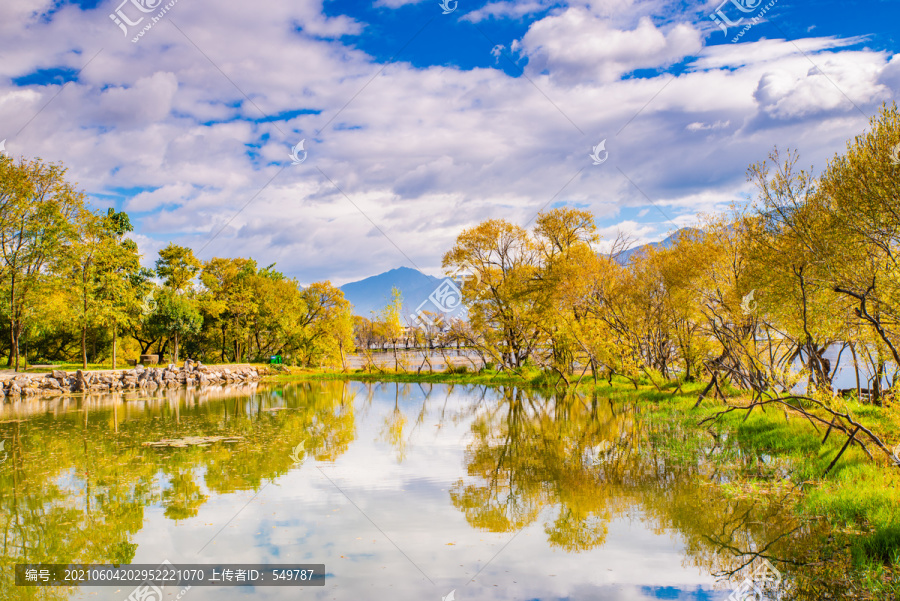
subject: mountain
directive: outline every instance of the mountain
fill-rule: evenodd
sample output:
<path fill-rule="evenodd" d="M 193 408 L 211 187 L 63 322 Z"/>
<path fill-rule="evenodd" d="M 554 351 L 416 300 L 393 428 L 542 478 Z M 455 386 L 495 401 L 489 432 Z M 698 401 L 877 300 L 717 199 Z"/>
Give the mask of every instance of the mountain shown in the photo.
<path fill-rule="evenodd" d="M 340 287 L 347 299 L 352 303 L 354 314 L 368 318 L 372 317 L 371 311 L 378 311 L 390 301 L 392 286 L 401 291 L 404 304 L 403 317 L 413 313 L 418 305 L 427 299 L 429 295 L 433 292 L 442 279 L 424 274 L 417 270 L 405 267 L 400 267 L 381 274 L 369 277 L 359 281 L 348 283 Z"/>
<path fill-rule="evenodd" d="M 626 250 L 620 253 L 617 258 L 618 262 L 625 265 L 631 258 L 631 257 L 645 249 L 650 248 L 655 248 L 659 247 L 666 248 L 670 247 L 678 241 L 682 236 L 691 235 L 700 231 L 694 228 L 683 228 L 678 230 L 660 242 L 653 242 Z"/>
<path fill-rule="evenodd" d="M 432 294 L 443 279 L 424 274 L 417 270 L 405 267 L 400 267 L 359 281 L 348 283 L 340 287 L 346 298 L 353 306 L 354 314 L 368 318 L 372 317 L 372 311 L 380 311 L 390 300 L 392 286 L 401 291 L 404 304 L 402 318 L 405 323 L 406 317 L 415 312 L 416 308 Z M 682 228 L 660 242 L 649 243 L 629 249 L 621 253 L 618 258 L 619 262 L 625 264 L 634 255 L 649 247 L 668 247 L 675 243 L 681 236 L 689 235 L 698 231 L 692 228 Z M 435 310 L 429 306 L 428 310 Z"/>

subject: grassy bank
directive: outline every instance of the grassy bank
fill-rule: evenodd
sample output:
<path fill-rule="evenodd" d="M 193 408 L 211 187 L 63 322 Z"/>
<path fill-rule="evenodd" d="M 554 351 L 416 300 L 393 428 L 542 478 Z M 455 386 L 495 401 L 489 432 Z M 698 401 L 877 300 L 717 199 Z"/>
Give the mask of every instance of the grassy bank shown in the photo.
<path fill-rule="evenodd" d="M 799 517 L 824 519 L 831 533 L 823 543 L 822 556 L 845 558 L 849 576 L 863 589 L 861 598 L 900 598 L 900 583 L 895 583 L 893 574 L 900 576 L 900 471 L 881 450 L 869 445 L 873 458 L 869 458 L 858 445 L 849 446 L 831 470 L 824 474 L 846 442 L 847 435 L 833 431 L 823 445 L 826 427 L 816 426 L 795 411 L 772 405 L 750 412 L 734 411 L 702 426 L 698 423 L 722 411 L 726 407 L 722 401 L 707 399 L 698 407 L 693 407 L 706 383 L 666 383 L 657 386 L 645 377 L 636 388 L 627 380 L 614 378 L 611 386 L 605 380 L 595 384 L 591 378 L 585 378 L 575 391 L 579 394 L 596 395 L 616 401 L 638 403 L 651 418 L 673 421 L 697 433 L 695 448 L 666 448 L 670 452 L 696 458 L 709 432 L 719 436 L 724 434 L 743 456 L 771 458 L 789 467 L 789 480 L 776 483 L 745 473 L 739 482 L 729 483 L 727 488 L 760 491 L 783 490 L 785 484 L 796 487 L 800 492 L 795 508 Z M 279 379 L 348 380 L 379 382 L 440 383 L 474 385 L 512 385 L 552 390 L 558 377 L 527 370 L 522 375 L 458 370 L 449 373 L 369 372 L 360 370 L 343 373 L 309 369 L 292 368 L 275 377 Z M 848 399 L 842 409 L 875 434 L 890 448 L 900 442 L 900 412 L 892 405 L 877 407 Z M 734 389 L 725 391 L 730 405 L 749 404 L 747 393 Z"/>

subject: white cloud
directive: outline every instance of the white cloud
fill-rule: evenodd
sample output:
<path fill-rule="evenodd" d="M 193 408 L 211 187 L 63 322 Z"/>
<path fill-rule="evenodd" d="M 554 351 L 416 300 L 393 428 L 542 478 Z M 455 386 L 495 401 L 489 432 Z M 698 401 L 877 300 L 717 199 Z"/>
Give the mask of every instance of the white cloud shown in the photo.
<path fill-rule="evenodd" d="M 489 18 L 519 18 L 537 13 L 545 10 L 556 3 L 543 0 L 532 0 L 523 2 L 517 1 L 507 1 L 489 2 L 485 6 L 469 12 L 464 15 L 463 19 L 475 23 L 482 21 Z"/>
<path fill-rule="evenodd" d="M 136 45 L 127 41 L 107 16 L 111 5 L 87 11 L 64 5 L 48 22 L 28 20 L 21 3 L 0 8 L 24 26 L 0 37 L 0 136 L 11 153 L 66 163 L 72 180 L 93 195 L 138 188 L 124 206 L 137 214 L 135 240 L 149 257 L 165 238 L 199 249 L 225 225 L 201 256 L 246 254 L 309 282 L 323 277 L 345 282 L 405 264 L 440 273 L 440 259 L 461 229 L 493 217 L 524 223 L 550 201 L 586 204 L 605 228 L 622 220 L 622 208 L 644 208 L 656 225 L 634 225 L 641 241 L 663 235 L 669 225 L 652 202 L 680 225 L 747 193 L 744 171 L 776 145 L 799 148 L 803 163 L 821 165 L 866 124 L 847 97 L 870 114 L 900 86 L 900 63 L 881 52 L 851 49 L 859 39 L 813 38 L 703 47 L 698 25 L 673 19 L 663 26 L 641 17 L 655 4 L 608 0 L 558 8 L 533 23 L 515 46 L 528 61 L 528 77 L 511 77 L 498 69 L 416 68 L 401 60 L 386 67 L 337 36 L 361 33 L 366 25 L 346 17 L 325 17 L 321 3 L 277 3 L 263 10 L 244 2 L 219 2 L 212 20 L 209 6 L 182 1 Z M 102 51 L 72 84 L 18 87 L 8 81 L 38 69 L 65 66 L 78 70 L 102 47 Z M 634 69 L 658 69 L 696 55 L 681 74 L 620 80 Z M 305 137 L 309 156 L 302 165 L 289 166 L 289 148 Z M 587 153 L 604 138 L 611 159 L 593 167 Z M 300 110 L 310 112 L 277 121 L 264 118 Z"/>
<path fill-rule="evenodd" d="M 607 19 L 597 17 L 584 9 L 570 8 L 560 14 L 549 16 L 533 24 L 521 41 L 521 50 L 529 59 L 527 71 L 533 75 L 547 72 L 553 81 L 569 85 L 581 85 L 610 82 L 637 69 L 666 67 L 700 51 L 702 46 L 700 31 L 687 24 L 678 24 L 666 30 L 656 27 L 649 17 L 643 17 L 633 30 L 622 30 L 612 27 Z"/>

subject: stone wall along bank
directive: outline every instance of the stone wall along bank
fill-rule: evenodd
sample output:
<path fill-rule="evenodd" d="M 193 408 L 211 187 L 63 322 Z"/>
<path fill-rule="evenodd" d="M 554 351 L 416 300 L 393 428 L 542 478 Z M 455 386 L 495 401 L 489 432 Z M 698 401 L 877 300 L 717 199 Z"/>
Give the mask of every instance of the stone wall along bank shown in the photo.
<path fill-rule="evenodd" d="M 0 393 L 6 397 L 38 395 L 54 395 L 93 392 L 111 392 L 133 390 L 153 390 L 160 388 L 190 387 L 256 381 L 266 372 L 250 366 L 206 366 L 201 363 L 188 360 L 180 368 L 173 364 L 157 368 L 145 368 L 141 365 L 126 370 L 90 372 L 79 370 L 74 373 L 56 370 L 48 374 L 20 374 L 0 382 Z"/>

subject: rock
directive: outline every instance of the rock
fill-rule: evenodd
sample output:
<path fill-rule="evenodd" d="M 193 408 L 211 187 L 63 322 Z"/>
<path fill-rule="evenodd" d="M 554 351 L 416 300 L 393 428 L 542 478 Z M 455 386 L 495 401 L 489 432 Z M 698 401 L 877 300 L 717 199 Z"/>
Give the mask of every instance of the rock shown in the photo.
<path fill-rule="evenodd" d="M 74 388 L 75 390 L 80 392 L 84 391 L 88 389 L 90 385 L 89 381 L 82 370 L 77 370 L 75 377 Z"/>
<path fill-rule="evenodd" d="M 21 389 L 15 382 L 11 382 L 7 390 L 7 394 L 10 396 L 19 396 L 21 393 Z"/>
<path fill-rule="evenodd" d="M 67 372 L 59 370 L 54 370 L 51 374 L 52 377 L 57 380 L 60 381 L 67 380 L 68 376 Z"/>

